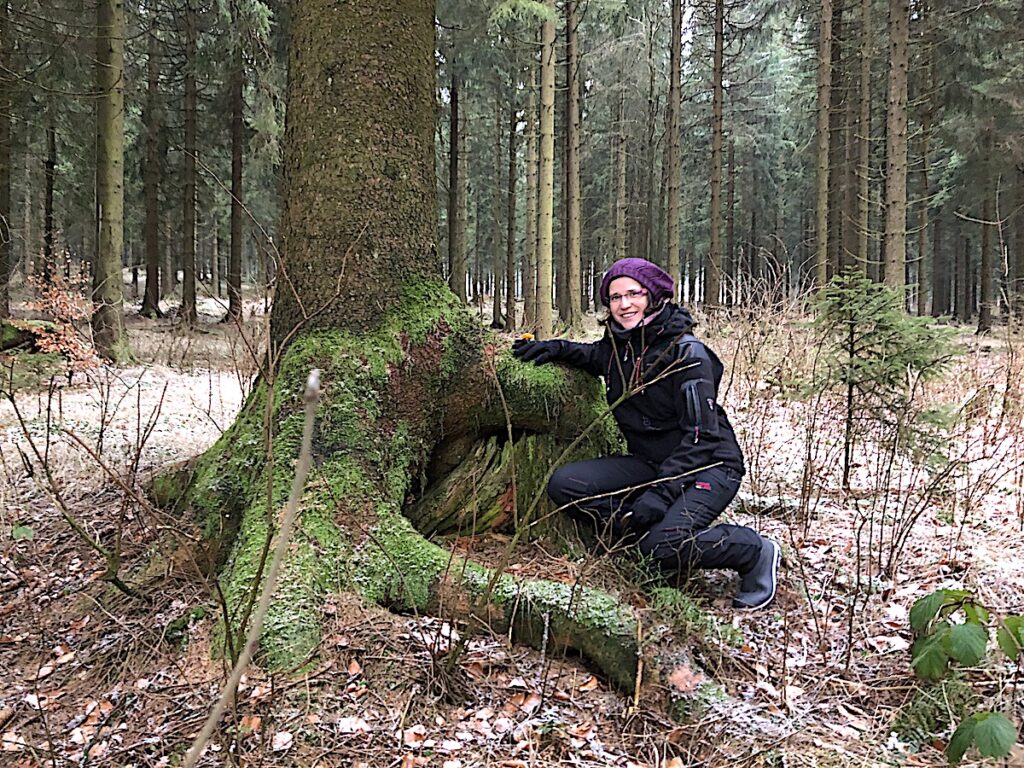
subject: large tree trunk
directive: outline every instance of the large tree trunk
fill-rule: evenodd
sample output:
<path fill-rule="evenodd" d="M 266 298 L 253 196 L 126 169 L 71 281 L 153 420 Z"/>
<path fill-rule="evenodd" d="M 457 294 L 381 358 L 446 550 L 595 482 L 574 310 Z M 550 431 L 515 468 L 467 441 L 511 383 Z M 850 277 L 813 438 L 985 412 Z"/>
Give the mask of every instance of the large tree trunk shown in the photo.
<path fill-rule="evenodd" d="M 96 179 L 98 216 L 97 250 L 93 263 L 93 306 L 92 324 L 94 344 L 99 355 L 116 362 L 126 362 L 131 356 L 123 319 L 122 256 L 124 245 L 124 56 L 125 20 L 123 0 L 101 0 L 97 7 L 97 132 L 96 136 L 97 158 Z"/>
<path fill-rule="evenodd" d="M 909 57 L 909 0 L 889 0 L 889 81 L 887 124 L 885 254 L 885 284 L 902 292 L 905 287 L 908 145 L 907 128 L 907 100 Z"/>
<path fill-rule="evenodd" d="M 183 244 L 182 267 L 183 276 L 181 312 L 182 322 L 191 327 L 197 323 L 196 289 L 196 129 L 197 89 L 195 70 L 196 64 L 196 11 L 192 4 L 193 0 L 185 0 L 184 18 L 185 32 L 184 89 L 184 144 L 183 148 L 184 174 L 183 224 L 182 229 Z"/>
<path fill-rule="evenodd" d="M 504 127 L 502 104 L 500 99 L 495 99 L 494 107 L 493 181 L 491 188 L 491 207 L 492 236 L 491 249 L 492 253 L 491 270 L 493 277 L 492 306 L 492 328 L 501 328 L 504 323 L 502 308 L 502 276 L 504 272 L 505 255 L 502 248 L 502 222 L 503 206 L 501 181 L 504 158 L 502 151 L 502 142 Z"/>
<path fill-rule="evenodd" d="M 680 229 L 681 165 L 680 145 L 681 75 L 681 50 L 682 0 L 672 0 L 671 10 L 670 61 L 670 80 L 666 123 L 667 143 L 666 167 L 668 176 L 666 209 L 667 225 L 667 264 L 668 272 L 676 282 L 675 297 L 678 301 L 681 280 L 680 255 L 681 234 Z"/>
<path fill-rule="evenodd" d="M 148 32 L 147 83 L 147 94 L 144 115 L 146 153 L 143 182 L 144 186 L 145 219 L 144 230 L 146 283 L 140 314 L 149 317 L 157 317 L 162 314 L 159 308 L 160 292 L 160 217 L 159 204 L 160 158 L 158 101 L 159 97 L 159 68 L 157 30 L 155 16 Z"/>
<path fill-rule="evenodd" d="M 820 290 L 828 281 L 829 173 L 829 150 L 830 146 L 829 123 L 829 108 L 831 95 L 832 33 L 833 0 L 821 0 L 817 71 L 817 117 L 816 130 L 817 148 L 816 155 L 817 169 L 815 187 L 816 232 L 815 283 Z"/>
<path fill-rule="evenodd" d="M 538 228 L 537 313 L 536 331 L 539 338 L 549 338 L 553 332 L 552 293 L 554 174 L 554 112 L 555 82 L 555 25 L 553 20 L 545 20 L 542 25 L 541 36 L 540 133 L 540 153 L 538 171 Z M 553 0 L 549 0 L 549 6 L 553 13 Z"/>

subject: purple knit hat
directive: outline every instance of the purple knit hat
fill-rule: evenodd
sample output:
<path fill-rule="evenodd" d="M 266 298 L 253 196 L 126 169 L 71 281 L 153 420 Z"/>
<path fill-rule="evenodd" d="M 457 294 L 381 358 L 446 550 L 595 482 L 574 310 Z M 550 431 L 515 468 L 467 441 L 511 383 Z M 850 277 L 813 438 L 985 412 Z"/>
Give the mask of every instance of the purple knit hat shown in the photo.
<path fill-rule="evenodd" d="M 656 264 L 640 258 L 625 258 L 614 263 L 608 270 L 603 277 L 600 289 L 600 296 L 603 306 L 609 306 L 609 285 L 615 279 L 621 277 L 632 278 L 647 290 L 651 299 L 650 303 L 651 307 L 659 306 L 664 300 L 671 300 L 674 296 L 674 282 L 671 276 Z"/>

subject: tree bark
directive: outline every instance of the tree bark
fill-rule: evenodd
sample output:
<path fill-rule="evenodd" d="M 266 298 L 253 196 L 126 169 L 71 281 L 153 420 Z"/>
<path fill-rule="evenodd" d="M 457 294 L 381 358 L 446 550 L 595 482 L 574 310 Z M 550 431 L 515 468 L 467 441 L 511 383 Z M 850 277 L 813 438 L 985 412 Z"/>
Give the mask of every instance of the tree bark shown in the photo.
<path fill-rule="evenodd" d="M 829 163 L 830 139 L 829 130 L 829 108 L 831 96 L 832 32 L 833 5 L 832 0 L 821 0 L 819 25 L 817 91 L 817 150 L 816 199 L 815 203 L 816 223 L 815 284 L 821 290 L 828 281 L 829 187 L 830 168 Z"/>
<path fill-rule="evenodd" d="M 930 30 L 932 21 L 931 12 L 927 2 L 922 2 L 920 9 L 925 27 L 923 35 L 925 47 L 923 58 L 924 82 L 922 87 L 923 111 L 921 118 L 921 215 L 918 221 L 918 314 L 923 317 L 929 313 L 928 305 L 929 293 L 934 295 L 933 270 L 930 261 L 931 253 L 928 242 L 929 210 L 931 203 L 932 190 L 929 184 L 928 172 L 931 159 L 929 155 L 932 126 L 932 45 Z"/>
<path fill-rule="evenodd" d="M 540 148 L 538 191 L 538 241 L 537 318 L 536 330 L 538 338 L 549 338 L 553 332 L 552 299 L 554 170 L 554 107 L 555 85 L 555 25 L 553 19 L 543 21 L 541 35 Z M 548 8 L 554 12 L 553 0 L 548 0 Z"/>
<path fill-rule="evenodd" d="M 993 203 L 994 193 L 992 180 L 987 180 L 984 199 L 981 228 L 981 250 L 979 284 L 979 310 L 977 330 L 979 334 L 990 332 L 993 324 L 994 294 L 994 270 L 992 240 L 993 214 L 995 207 Z M 987 148 L 986 157 L 991 157 L 992 143 L 992 130 L 989 126 L 984 146 Z"/>
<path fill-rule="evenodd" d="M 614 136 L 614 156 L 615 182 L 613 199 L 614 231 L 613 257 L 616 261 L 626 257 L 627 227 L 627 138 L 625 112 L 625 89 L 623 84 L 624 74 L 620 65 L 618 80 L 619 84 L 616 105 Z"/>
<path fill-rule="evenodd" d="M 147 92 L 144 116 L 146 153 L 143 183 L 144 187 L 145 217 L 144 231 L 146 280 L 144 296 L 140 314 L 149 317 L 158 317 L 162 314 L 159 308 L 160 292 L 160 213 L 159 206 L 160 158 L 159 73 L 159 54 L 155 16 L 148 31 L 147 58 Z"/>
<path fill-rule="evenodd" d="M 736 261 L 735 230 L 735 180 L 736 176 L 735 159 L 735 142 L 730 140 L 728 150 L 728 174 L 725 224 L 726 224 L 725 270 L 726 278 L 725 303 L 730 306 L 741 300 L 739 296 L 739 287 L 741 279 Z"/>
<path fill-rule="evenodd" d="M 196 126 L 197 88 L 195 71 L 197 38 L 196 21 L 196 11 L 192 4 L 193 0 L 185 0 L 184 20 L 185 30 L 184 93 L 184 135 L 183 156 L 184 168 L 183 191 L 183 217 L 182 236 L 183 240 L 182 263 L 183 282 L 182 287 L 181 320 L 188 328 L 197 324 L 196 285 Z"/>
<path fill-rule="evenodd" d="M 12 266 L 11 247 L 12 240 L 10 228 L 11 216 L 11 111 L 10 80 L 5 76 L 0 82 L 0 318 L 10 317 L 10 307 L 9 284 Z M 8 20 L 8 0 L 0 0 L 0 67 L 5 73 L 10 71 L 10 36 Z"/>
<path fill-rule="evenodd" d="M 98 215 L 97 251 L 93 263 L 93 310 L 92 320 L 93 338 L 97 353 L 117 363 L 128 361 L 131 355 L 123 317 L 122 258 L 124 246 L 124 62 L 125 20 L 123 0 L 100 0 L 97 9 L 97 132 L 96 136 L 97 158 L 96 179 Z"/>
<path fill-rule="evenodd" d="M 869 257 L 870 168 L 871 156 L 871 69 L 872 45 L 872 0 L 861 0 L 861 32 L 858 133 L 858 158 L 857 233 L 858 237 L 857 254 L 857 267 L 864 275 L 869 274 L 868 265 Z"/>
<path fill-rule="evenodd" d="M 504 132 L 504 116 L 500 99 L 495 99 L 494 110 L 493 178 L 491 200 L 492 241 L 491 246 L 491 269 L 493 276 L 492 307 L 492 328 L 501 328 L 504 324 L 502 309 L 502 277 L 504 273 L 505 255 L 502 248 L 502 220 L 503 206 L 501 181 L 504 158 L 502 151 L 502 140 Z"/>
<path fill-rule="evenodd" d="M 506 200 L 506 243 L 505 282 L 506 294 L 505 298 L 506 314 L 504 330 L 513 331 L 516 327 L 516 225 L 517 149 L 516 140 L 519 115 L 513 95 L 509 110 L 507 179 Z M 515 93 L 516 80 L 513 78 L 511 93 Z"/>
<path fill-rule="evenodd" d="M 45 189 L 44 193 L 43 264 L 43 280 L 46 285 L 50 285 L 56 268 L 55 261 L 54 191 L 57 159 L 57 151 L 56 130 L 52 103 L 49 108 L 46 132 L 47 144 L 47 153 L 44 168 Z"/>
<path fill-rule="evenodd" d="M 532 331 L 536 330 L 538 319 L 538 142 L 537 131 L 537 63 L 534 55 L 529 60 L 529 81 L 526 112 L 526 200 L 525 223 L 525 251 L 523 272 L 524 306 L 523 330 Z"/>
<path fill-rule="evenodd" d="M 905 290 L 907 192 L 908 151 L 907 146 L 907 100 L 909 57 L 909 0 L 889 0 L 889 85 L 887 119 L 885 257 L 885 284 L 901 292 Z"/>
<path fill-rule="evenodd" d="M 464 303 L 468 302 L 467 285 L 467 257 L 465 244 L 466 232 L 466 201 L 463 194 L 465 187 L 462 177 L 464 173 L 461 168 L 461 135 L 460 112 L 461 79 L 453 61 L 451 81 L 449 132 L 450 136 L 448 208 L 449 284 L 452 290 Z"/>
<path fill-rule="evenodd" d="M 577 23 L 576 0 L 566 0 L 564 8 L 566 25 L 566 86 L 565 207 L 566 305 L 568 312 L 566 319 L 571 335 L 581 332 L 583 318 L 581 298 L 582 292 L 581 246 L 580 151 L 580 109 L 579 56 L 577 48 Z"/>
<path fill-rule="evenodd" d="M 671 0 L 670 71 L 666 122 L 667 142 L 666 166 L 667 170 L 666 235 L 667 245 L 667 268 L 675 283 L 675 300 L 679 299 L 681 278 L 680 255 L 681 237 L 680 222 L 681 173 L 680 124 L 681 96 L 681 50 L 682 0 Z"/>
<path fill-rule="evenodd" d="M 243 40 L 240 31 L 235 36 L 232 68 L 231 91 L 231 182 L 230 237 L 227 271 L 228 309 L 225 320 L 237 323 L 243 320 L 243 303 L 241 274 L 242 262 L 242 246 L 244 234 L 244 208 L 243 163 L 245 144 L 244 109 L 245 70 Z M 241 22 L 238 3 L 233 3 L 233 12 L 236 30 L 240 30 Z"/>

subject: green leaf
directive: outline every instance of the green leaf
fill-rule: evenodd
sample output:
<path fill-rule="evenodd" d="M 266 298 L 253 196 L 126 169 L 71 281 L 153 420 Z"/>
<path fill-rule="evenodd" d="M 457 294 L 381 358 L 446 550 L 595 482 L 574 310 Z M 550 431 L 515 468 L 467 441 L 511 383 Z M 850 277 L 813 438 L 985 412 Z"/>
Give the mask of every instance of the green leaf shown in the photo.
<path fill-rule="evenodd" d="M 968 621 L 977 624 L 987 624 L 990 617 L 989 611 L 983 606 L 977 603 L 969 602 L 965 604 L 964 608 Z"/>
<path fill-rule="evenodd" d="M 972 743 L 974 739 L 974 732 L 977 725 L 976 715 L 962 721 L 955 731 L 946 747 L 946 754 L 947 758 L 951 764 L 958 764 L 961 760 Z"/>
<path fill-rule="evenodd" d="M 945 600 L 945 590 L 937 590 L 931 594 L 916 601 L 912 607 L 909 616 L 912 629 L 917 632 L 923 632 L 927 627 L 930 621 L 935 617 Z"/>
<path fill-rule="evenodd" d="M 18 525 L 13 528 L 11 532 L 11 536 L 14 541 L 25 540 L 33 541 L 35 534 L 34 530 L 32 527 L 25 525 Z"/>
<path fill-rule="evenodd" d="M 988 634 L 985 628 L 977 624 L 968 623 L 953 626 L 949 635 L 949 654 L 960 663 L 967 666 L 974 666 L 984 657 L 988 641 Z"/>
<path fill-rule="evenodd" d="M 935 633 L 918 639 L 914 644 L 911 651 L 912 657 L 911 665 L 917 675 L 924 679 L 937 680 L 943 677 L 948 669 L 949 655 L 943 641 L 947 638 L 949 631 L 948 624 Z"/>
<path fill-rule="evenodd" d="M 1003 714 L 986 712 L 975 715 L 978 721 L 974 733 L 974 741 L 981 755 L 988 757 L 1002 757 L 1008 755 L 1017 738 L 1017 728 Z"/>
<path fill-rule="evenodd" d="M 1017 658 L 1021 652 L 1021 643 L 1017 636 L 1005 626 L 1001 626 L 995 633 L 995 639 L 1002 651 L 1010 658 L 1011 662 L 1016 662 Z"/>

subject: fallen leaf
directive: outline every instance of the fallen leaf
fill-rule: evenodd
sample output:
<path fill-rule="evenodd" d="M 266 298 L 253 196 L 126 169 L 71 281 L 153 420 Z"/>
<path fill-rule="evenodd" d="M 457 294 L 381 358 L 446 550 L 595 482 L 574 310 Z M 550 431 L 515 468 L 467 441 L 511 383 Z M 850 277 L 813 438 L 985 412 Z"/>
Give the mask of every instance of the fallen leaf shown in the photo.
<path fill-rule="evenodd" d="M 591 675 L 588 679 L 578 686 L 579 691 L 590 691 L 594 690 L 599 686 L 599 682 L 595 676 Z"/>
<path fill-rule="evenodd" d="M 261 731 L 262 721 L 261 716 L 255 715 L 246 715 L 242 717 L 240 725 L 242 730 L 254 733 Z"/>
<path fill-rule="evenodd" d="M 357 660 L 353 659 L 348 666 L 348 674 L 353 677 L 362 674 L 362 668 Z"/>
<path fill-rule="evenodd" d="M 26 749 L 27 745 L 23 738 L 14 731 L 5 731 L 0 738 L 2 741 L 2 750 L 6 752 L 22 751 Z"/>
<path fill-rule="evenodd" d="M 663 768 L 683 768 L 683 763 L 681 759 L 677 756 L 670 759 L 664 763 Z"/>
<path fill-rule="evenodd" d="M 364 733 L 370 730 L 368 723 L 361 717 L 353 717 L 341 717 L 337 723 L 337 730 L 341 733 L 356 733 L 360 732 Z"/>
<path fill-rule="evenodd" d="M 271 687 L 264 685 L 256 685 L 251 689 L 249 696 L 250 700 L 258 701 L 267 697 L 271 692 Z"/>
<path fill-rule="evenodd" d="M 694 673 L 687 665 L 680 665 L 673 670 L 668 676 L 668 680 L 678 693 L 687 694 L 696 690 L 704 678 L 700 673 Z"/>
<path fill-rule="evenodd" d="M 403 743 L 410 748 L 418 747 L 423 743 L 426 737 L 426 729 L 421 723 L 404 730 L 402 734 Z"/>
<path fill-rule="evenodd" d="M 285 731 L 280 731 L 275 733 L 272 740 L 272 750 L 278 752 L 288 750 L 293 744 L 294 738 L 291 732 Z"/>
<path fill-rule="evenodd" d="M 447 752 L 455 752 L 461 750 L 464 746 L 461 741 L 450 739 L 444 739 L 439 746 L 440 750 Z"/>
<path fill-rule="evenodd" d="M 442 764 L 442 768 L 462 768 L 463 765 L 461 761 L 462 760 L 455 759 L 451 760 L 447 760 Z"/>
<path fill-rule="evenodd" d="M 98 759 L 104 757 L 108 751 L 109 747 L 108 742 L 105 741 L 94 744 L 88 751 L 89 758 Z"/>

